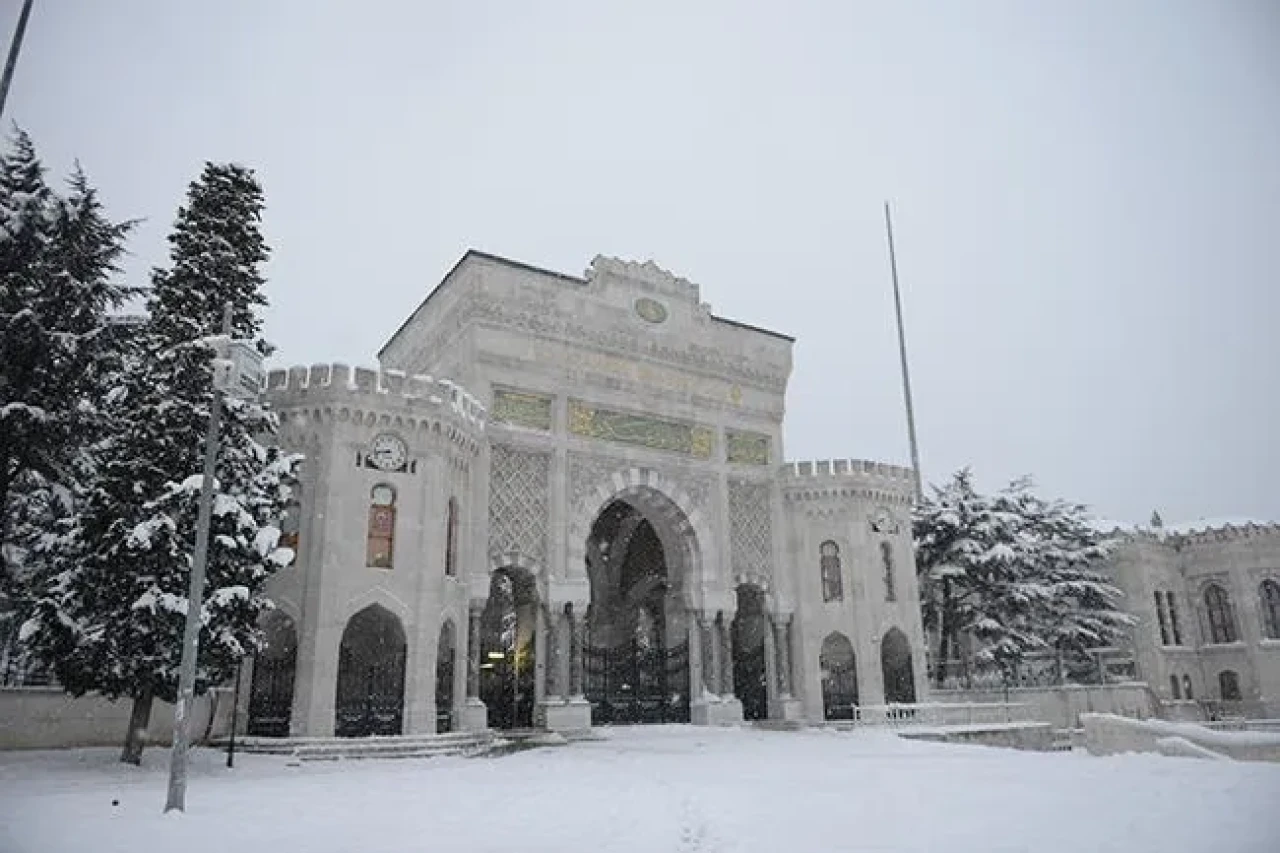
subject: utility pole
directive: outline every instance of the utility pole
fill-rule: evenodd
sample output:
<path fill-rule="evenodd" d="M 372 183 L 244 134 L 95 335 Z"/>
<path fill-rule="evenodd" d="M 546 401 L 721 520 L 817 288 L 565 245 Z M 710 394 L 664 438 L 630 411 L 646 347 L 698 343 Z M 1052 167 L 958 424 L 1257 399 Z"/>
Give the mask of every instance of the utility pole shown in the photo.
<path fill-rule="evenodd" d="M 215 387 L 212 396 L 204 449 L 202 480 L 198 506 L 196 538 L 190 581 L 174 723 L 168 796 L 164 811 L 185 811 L 185 796 L 188 772 L 188 757 L 190 738 L 188 717 L 193 706 L 199 639 L 206 573 L 221 416 L 222 391 Z M 225 304 L 221 332 L 229 338 L 232 330 L 232 303 Z"/>
<path fill-rule="evenodd" d="M 923 491 L 916 433 L 902 309 L 893 233 L 889 203 L 886 201 L 884 206 L 896 317 L 901 368 L 911 461 L 915 477 L 915 494 L 917 505 L 923 502 Z"/>
<path fill-rule="evenodd" d="M 12 39 L 2 77 L 0 81 L 0 118 L 3 114 L 8 93 L 33 3 L 33 0 L 24 0 L 23 6 L 19 16 L 17 26 Z"/>

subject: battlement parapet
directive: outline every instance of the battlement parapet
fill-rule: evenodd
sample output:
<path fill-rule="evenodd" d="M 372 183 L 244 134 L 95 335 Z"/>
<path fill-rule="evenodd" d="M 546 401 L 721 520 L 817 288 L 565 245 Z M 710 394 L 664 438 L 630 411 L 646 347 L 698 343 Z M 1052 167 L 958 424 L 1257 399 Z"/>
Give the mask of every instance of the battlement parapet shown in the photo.
<path fill-rule="evenodd" d="M 452 415 L 469 427 L 482 431 L 487 418 L 487 411 L 480 401 L 452 380 L 424 375 L 407 375 L 403 371 L 356 367 L 335 363 L 277 369 L 268 371 L 264 385 L 264 395 L 278 408 L 339 403 L 369 407 L 379 401 L 416 408 L 429 408 Z"/>
<path fill-rule="evenodd" d="M 798 461 L 783 463 L 780 472 L 780 483 L 785 499 L 789 501 L 850 498 L 860 498 L 898 504 L 910 504 L 914 501 L 915 475 L 912 469 L 874 461 L 853 459 Z"/>
<path fill-rule="evenodd" d="M 1182 546 L 1221 543 L 1235 540 L 1274 536 L 1280 538 L 1280 523 L 1250 521 L 1195 522 L 1158 528 L 1111 523 L 1095 523 L 1095 529 L 1105 536 L 1119 540 L 1149 542 L 1178 548 Z"/>

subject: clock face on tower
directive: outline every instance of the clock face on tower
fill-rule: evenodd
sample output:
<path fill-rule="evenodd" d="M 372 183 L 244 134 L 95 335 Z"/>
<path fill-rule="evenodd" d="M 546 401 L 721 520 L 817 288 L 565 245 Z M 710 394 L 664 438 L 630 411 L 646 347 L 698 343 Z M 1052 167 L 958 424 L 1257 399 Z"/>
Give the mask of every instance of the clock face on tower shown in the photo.
<path fill-rule="evenodd" d="M 375 437 L 371 443 L 368 461 L 375 467 L 384 471 L 399 471 L 405 468 L 408 457 L 407 447 L 404 441 L 396 435 L 390 434 L 382 434 Z"/>

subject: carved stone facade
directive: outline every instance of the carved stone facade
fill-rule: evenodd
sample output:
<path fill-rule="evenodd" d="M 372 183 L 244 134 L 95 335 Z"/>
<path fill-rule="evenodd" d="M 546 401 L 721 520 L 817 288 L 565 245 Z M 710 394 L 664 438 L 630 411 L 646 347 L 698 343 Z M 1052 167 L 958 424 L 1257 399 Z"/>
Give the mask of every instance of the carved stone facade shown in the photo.
<path fill-rule="evenodd" d="M 664 646 L 687 668 L 688 718 L 697 723 L 734 722 L 749 708 L 772 717 L 821 721 L 827 713 L 819 656 L 825 637 L 839 632 L 855 647 L 862 702 L 883 702 L 879 642 L 888 630 L 900 631 L 923 649 L 906 515 L 912 490 L 910 471 L 876 463 L 783 463 L 782 418 L 793 343 L 787 336 L 717 317 L 700 298 L 699 287 L 656 266 L 598 258 L 581 278 L 470 251 L 382 348 L 380 371 L 308 368 L 272 373 L 267 396 L 283 417 L 283 434 L 307 451 L 298 565 L 273 581 L 274 596 L 297 626 L 299 655 L 289 730 L 298 735 L 331 735 L 345 701 L 335 688 L 357 613 L 404 638 L 402 732 L 500 724 L 485 696 L 487 673 L 509 654 L 485 639 L 498 622 L 490 613 L 499 586 L 516 601 L 505 617 L 513 662 L 522 654 L 538 661 L 526 686 L 534 724 L 569 730 L 590 725 L 592 583 L 634 538 L 661 556 L 662 604 L 636 624 L 664 626 Z M 364 564 L 371 489 L 387 486 L 394 492 L 394 541 L 388 566 Z M 818 545 L 830 538 L 842 543 L 845 601 L 823 602 Z M 896 602 L 879 594 L 882 539 L 892 542 L 900 575 Z M 393 471 L 380 470 L 367 451 L 374 438 L 404 445 L 408 462 Z M 734 678 L 744 655 L 760 662 L 760 678 Z M 919 694 L 924 690 L 923 658 L 914 671 Z"/>

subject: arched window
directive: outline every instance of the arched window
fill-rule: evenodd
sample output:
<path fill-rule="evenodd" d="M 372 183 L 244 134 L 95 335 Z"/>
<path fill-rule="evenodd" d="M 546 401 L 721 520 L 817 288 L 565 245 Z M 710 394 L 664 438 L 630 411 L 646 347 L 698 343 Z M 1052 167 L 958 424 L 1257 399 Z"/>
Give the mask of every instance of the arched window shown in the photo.
<path fill-rule="evenodd" d="M 1182 645 L 1182 641 L 1178 616 L 1176 599 L 1174 593 L 1170 592 L 1166 594 L 1166 602 L 1169 615 L 1171 632 L 1174 645 Z"/>
<path fill-rule="evenodd" d="M 1185 674 L 1182 677 L 1184 699 L 1190 700 L 1194 699 L 1192 688 L 1192 683 L 1189 675 Z"/>
<path fill-rule="evenodd" d="M 1173 700 L 1180 700 L 1181 698 L 1180 682 L 1176 673 L 1169 676 L 1171 693 Z"/>
<path fill-rule="evenodd" d="M 1280 584 L 1273 580 L 1263 580 L 1259 590 L 1262 612 L 1263 633 L 1266 638 L 1273 639 L 1280 639 Z"/>
<path fill-rule="evenodd" d="M 1223 702 L 1238 702 L 1242 700 L 1242 696 L 1240 687 L 1238 674 L 1230 670 L 1226 670 L 1219 673 L 1219 679 L 1220 697 Z"/>
<path fill-rule="evenodd" d="M 1161 645 L 1169 645 L 1169 638 L 1164 598 L 1163 592 L 1157 591 L 1154 594 L 1156 609 L 1158 620 Z"/>
<path fill-rule="evenodd" d="M 891 544 L 887 541 L 881 541 L 880 546 L 884 573 L 885 599 L 890 602 L 896 601 L 896 593 L 894 571 L 894 564 Z"/>
<path fill-rule="evenodd" d="M 366 566 L 387 569 L 393 568 L 394 537 L 396 513 L 395 503 L 396 497 L 395 491 L 390 485 L 378 484 L 372 488 L 368 519 Z"/>
<path fill-rule="evenodd" d="M 1227 591 L 1219 585 L 1211 584 L 1204 592 L 1204 603 L 1209 624 L 1210 642 L 1215 644 L 1236 642 L 1238 636 L 1232 606 Z"/>
<path fill-rule="evenodd" d="M 455 576 L 457 572 L 456 558 L 457 544 L 458 507 L 456 499 L 451 497 L 448 502 L 447 509 L 445 559 L 445 576 Z"/>
<path fill-rule="evenodd" d="M 827 540 L 820 545 L 820 563 L 824 602 L 842 600 L 843 596 L 841 569 L 841 564 L 838 545 L 833 541 Z"/>

